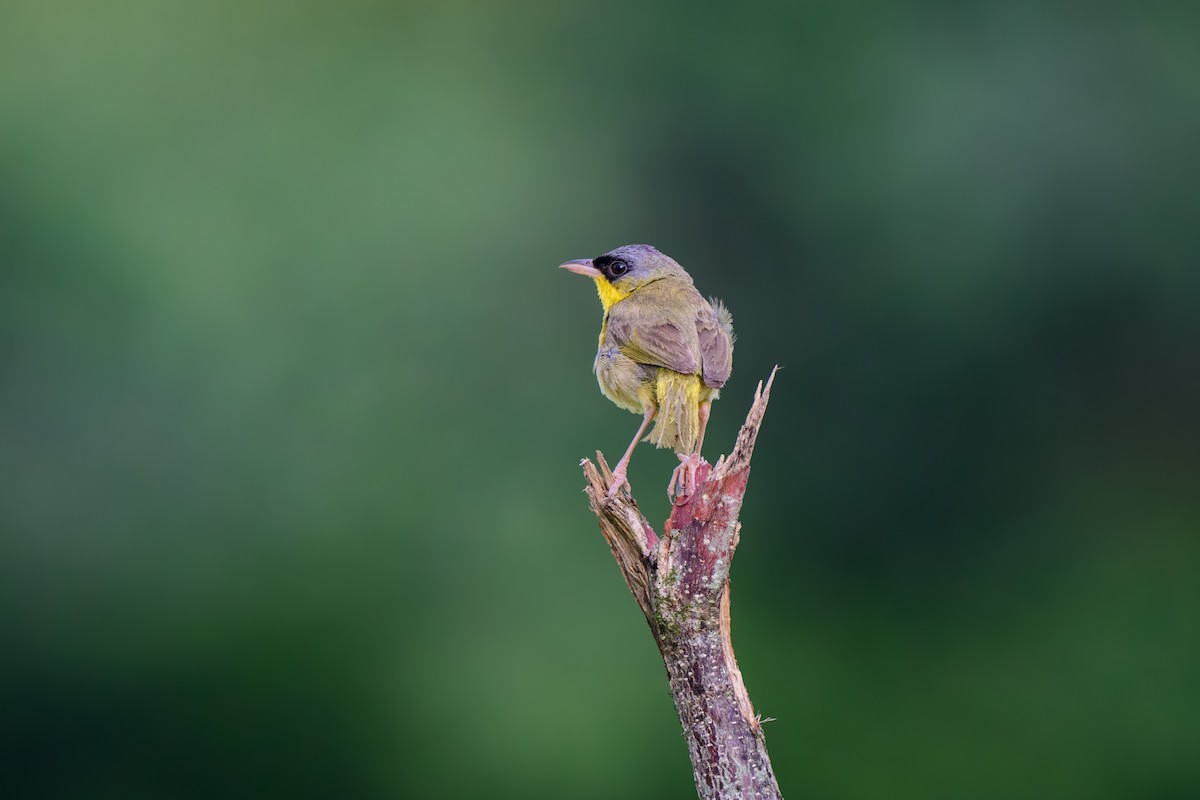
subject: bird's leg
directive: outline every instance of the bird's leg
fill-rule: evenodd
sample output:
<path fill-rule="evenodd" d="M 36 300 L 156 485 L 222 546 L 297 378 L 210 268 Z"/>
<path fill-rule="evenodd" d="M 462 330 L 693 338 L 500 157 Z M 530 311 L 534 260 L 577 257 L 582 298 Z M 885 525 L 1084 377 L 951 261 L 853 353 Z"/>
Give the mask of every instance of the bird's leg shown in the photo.
<path fill-rule="evenodd" d="M 674 497 L 676 501 L 694 494 L 696 489 L 696 474 L 703 461 L 701 450 L 705 432 L 711 409 L 711 402 L 704 402 L 699 405 L 699 428 L 697 440 L 694 452 L 688 455 L 679 454 L 681 464 L 673 472 L 668 488 L 668 497 Z M 678 487 L 681 495 L 675 495 L 674 490 Z"/>
<path fill-rule="evenodd" d="M 622 485 L 629 485 L 626 475 L 627 467 L 636 446 L 641 439 L 648 425 L 655 415 L 657 410 L 655 404 L 648 404 L 644 410 L 644 418 L 628 448 L 613 470 L 613 479 L 607 494 L 607 499 L 610 500 L 614 498 Z"/>

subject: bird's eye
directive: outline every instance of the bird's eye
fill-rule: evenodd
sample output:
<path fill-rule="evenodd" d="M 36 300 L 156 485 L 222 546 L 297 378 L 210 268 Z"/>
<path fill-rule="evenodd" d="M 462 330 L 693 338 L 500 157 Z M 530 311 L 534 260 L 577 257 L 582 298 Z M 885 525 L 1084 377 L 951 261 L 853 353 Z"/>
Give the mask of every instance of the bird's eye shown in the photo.
<path fill-rule="evenodd" d="M 623 261 L 618 260 L 611 263 L 609 267 L 609 271 L 612 277 L 619 277 L 627 273 L 629 268 L 627 263 Z"/>

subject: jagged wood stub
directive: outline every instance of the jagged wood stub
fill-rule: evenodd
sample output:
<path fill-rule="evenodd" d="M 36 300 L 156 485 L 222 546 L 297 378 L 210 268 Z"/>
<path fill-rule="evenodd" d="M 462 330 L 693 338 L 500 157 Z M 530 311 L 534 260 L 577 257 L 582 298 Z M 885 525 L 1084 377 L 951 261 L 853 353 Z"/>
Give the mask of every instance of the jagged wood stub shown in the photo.
<path fill-rule="evenodd" d="M 688 745 L 699 796 L 705 800 L 775 799 L 781 797 L 768 757 L 760 717 L 754 712 L 735 659 L 730 636 L 729 569 L 740 538 L 739 514 L 749 475 L 750 461 L 778 366 L 764 384 L 760 381 L 749 413 L 728 458 L 722 456 L 714 467 L 703 463 L 697 476 L 697 491 L 672 510 L 659 539 L 631 496 L 620 493 L 611 501 L 605 499 L 613 476 L 600 452 L 596 462 L 582 461 L 589 501 L 624 578 L 647 621 L 664 660 L 674 701 Z"/>

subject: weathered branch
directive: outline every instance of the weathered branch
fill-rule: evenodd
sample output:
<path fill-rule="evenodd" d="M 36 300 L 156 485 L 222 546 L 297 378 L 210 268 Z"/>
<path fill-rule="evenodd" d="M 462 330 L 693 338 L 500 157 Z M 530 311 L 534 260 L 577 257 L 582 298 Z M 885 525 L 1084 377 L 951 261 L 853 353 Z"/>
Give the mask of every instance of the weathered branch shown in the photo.
<path fill-rule="evenodd" d="M 674 700 L 688 745 L 698 792 L 703 800 L 731 800 L 743 798 L 781 798 L 766 749 L 760 718 L 753 710 L 735 659 L 730 636 L 728 572 L 740 537 L 739 515 L 749 475 L 750 460 L 778 366 L 764 385 L 760 382 L 754 402 L 730 456 L 700 467 L 696 490 L 683 504 L 674 506 L 659 540 L 630 495 L 605 499 L 613 477 L 602 454 L 597 452 L 597 463 L 582 461 L 590 504 L 626 582 L 646 618 L 665 663 Z"/>

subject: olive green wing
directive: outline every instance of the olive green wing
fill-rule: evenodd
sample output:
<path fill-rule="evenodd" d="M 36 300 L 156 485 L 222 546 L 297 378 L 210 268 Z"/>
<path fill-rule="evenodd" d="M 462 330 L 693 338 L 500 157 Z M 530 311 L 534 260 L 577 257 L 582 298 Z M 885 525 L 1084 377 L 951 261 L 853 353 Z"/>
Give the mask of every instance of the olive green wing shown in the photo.
<path fill-rule="evenodd" d="M 696 374 L 700 371 L 698 334 L 694 321 L 694 309 L 683 292 L 669 291 L 669 287 L 646 287 L 611 307 L 605 336 L 609 343 L 617 346 L 623 354 L 639 364 L 662 367 L 684 374 Z"/>
<path fill-rule="evenodd" d="M 721 301 L 711 297 L 706 306 L 698 316 L 696 324 L 701 357 L 702 379 L 706 386 L 719 389 L 724 386 L 731 374 L 734 337 L 731 314 Z"/>

